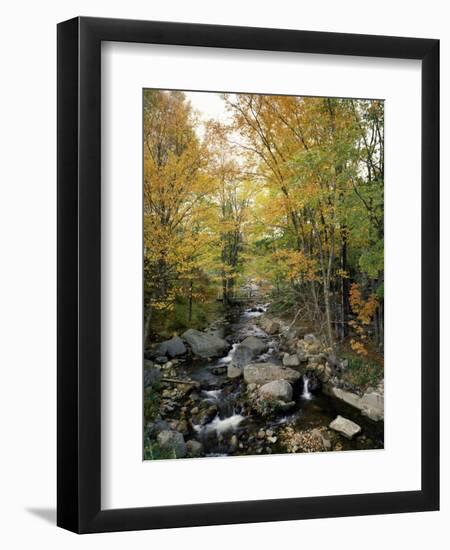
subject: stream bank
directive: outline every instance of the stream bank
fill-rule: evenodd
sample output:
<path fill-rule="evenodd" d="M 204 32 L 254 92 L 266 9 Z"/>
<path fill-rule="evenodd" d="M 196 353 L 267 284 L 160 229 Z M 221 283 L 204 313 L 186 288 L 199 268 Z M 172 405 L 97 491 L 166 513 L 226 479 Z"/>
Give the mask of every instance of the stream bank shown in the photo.
<path fill-rule="evenodd" d="M 319 339 L 313 334 L 301 335 L 283 325 L 282 321 L 270 318 L 267 314 L 268 304 L 254 303 L 244 308 L 237 306 L 229 309 L 226 315 L 204 332 L 190 330 L 146 352 L 144 375 L 144 404 L 145 414 L 144 437 L 144 458 L 231 456 L 263 454 L 381 449 L 384 445 L 384 425 L 380 400 L 383 390 L 381 386 L 362 393 L 343 384 L 340 375 L 346 364 L 325 353 Z"/>

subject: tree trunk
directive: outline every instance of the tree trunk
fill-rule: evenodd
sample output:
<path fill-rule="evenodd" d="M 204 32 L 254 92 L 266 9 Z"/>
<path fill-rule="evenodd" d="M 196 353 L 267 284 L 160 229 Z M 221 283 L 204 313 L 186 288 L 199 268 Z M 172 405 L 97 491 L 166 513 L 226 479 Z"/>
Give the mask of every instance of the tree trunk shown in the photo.
<path fill-rule="evenodd" d="M 228 282 L 225 274 L 223 271 L 222 276 L 222 300 L 224 305 L 228 305 L 229 303 L 228 286 Z"/>
<path fill-rule="evenodd" d="M 189 294 L 189 298 L 188 317 L 188 322 L 191 322 L 192 318 L 192 314 L 193 296 L 193 283 L 191 279 L 190 283 Z"/>
<path fill-rule="evenodd" d="M 341 338 L 344 339 L 348 335 L 348 331 L 347 320 L 350 310 L 349 305 L 349 294 L 348 281 L 347 277 L 342 276 L 341 281 Z M 345 228 L 342 234 L 341 259 L 341 268 L 342 272 L 346 272 L 347 268 L 347 242 L 345 232 Z"/>
<path fill-rule="evenodd" d="M 326 330 L 329 344 L 331 348 L 334 348 L 334 341 L 332 327 L 332 323 L 330 303 L 329 280 L 328 278 L 324 278 L 323 283 L 323 289 L 325 309 L 326 325 Z"/>
<path fill-rule="evenodd" d="M 147 313 L 145 317 L 144 329 L 143 340 L 143 344 L 144 350 L 149 336 L 151 323 L 152 312 L 152 308 L 150 305 L 147 310 Z"/>

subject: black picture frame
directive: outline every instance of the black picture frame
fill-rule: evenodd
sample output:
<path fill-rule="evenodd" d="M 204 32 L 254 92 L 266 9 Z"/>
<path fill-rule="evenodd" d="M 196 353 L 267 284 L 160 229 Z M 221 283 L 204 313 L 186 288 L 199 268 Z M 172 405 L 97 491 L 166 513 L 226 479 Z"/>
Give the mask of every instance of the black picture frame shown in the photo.
<path fill-rule="evenodd" d="M 78 17 L 58 24 L 58 128 L 58 308 L 57 495 L 57 525 L 77 533 L 86 533 L 301 519 L 438 510 L 439 506 L 439 40 L 424 39 L 178 23 Z M 101 329 L 100 214 L 101 210 L 100 169 L 101 164 L 100 133 L 101 122 L 100 53 L 102 41 L 109 41 L 295 52 L 422 60 L 422 264 L 421 273 L 422 281 L 421 470 L 421 491 L 396 492 L 201 504 L 101 510 L 101 429 L 100 400 L 101 390 L 100 345 Z"/>

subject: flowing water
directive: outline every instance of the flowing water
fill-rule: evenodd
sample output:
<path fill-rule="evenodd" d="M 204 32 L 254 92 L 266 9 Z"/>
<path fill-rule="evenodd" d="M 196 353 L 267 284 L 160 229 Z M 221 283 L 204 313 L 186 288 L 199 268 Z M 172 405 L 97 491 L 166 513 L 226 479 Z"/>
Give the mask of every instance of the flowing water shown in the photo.
<path fill-rule="evenodd" d="M 301 395 L 301 398 L 305 400 L 310 400 L 312 399 L 312 395 L 309 390 L 309 380 L 307 376 L 305 375 L 303 375 L 303 391 Z"/>
<path fill-rule="evenodd" d="M 279 414 L 268 419 L 254 414 L 243 406 L 245 383 L 241 378 L 234 380 L 228 379 L 226 374 L 227 366 L 232 360 L 233 354 L 238 344 L 248 336 L 255 336 L 265 341 L 269 349 L 253 361 L 281 364 L 278 339 L 268 335 L 254 322 L 265 310 L 267 305 L 259 305 L 254 308 L 240 311 L 236 308 L 230 312 L 227 318 L 212 329 L 233 344 L 228 355 L 213 361 L 194 359 L 185 363 L 184 368 L 187 376 L 201 384 L 199 399 L 216 406 L 217 411 L 216 416 L 205 425 L 194 425 L 195 438 L 202 442 L 206 456 L 216 456 L 253 454 L 254 443 L 259 430 L 276 429 L 284 425 L 292 426 L 298 432 L 326 426 L 339 415 L 354 421 L 362 427 L 364 436 L 350 441 L 342 438 L 342 450 L 351 450 L 371 448 L 383 448 L 384 424 L 373 422 L 360 414 L 358 410 L 320 392 L 311 392 L 309 378 L 305 375 L 293 386 L 295 406 L 289 413 Z M 272 453 L 280 450 L 275 444 Z"/>

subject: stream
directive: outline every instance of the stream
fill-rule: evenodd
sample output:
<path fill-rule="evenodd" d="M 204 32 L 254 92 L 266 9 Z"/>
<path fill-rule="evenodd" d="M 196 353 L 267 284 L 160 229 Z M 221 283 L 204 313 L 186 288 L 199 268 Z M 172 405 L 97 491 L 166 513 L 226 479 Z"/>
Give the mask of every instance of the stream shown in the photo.
<path fill-rule="evenodd" d="M 193 357 L 185 360 L 180 365 L 185 376 L 199 383 L 199 388 L 191 394 L 187 406 L 191 409 L 188 413 L 192 427 L 188 439 L 195 440 L 202 444 L 202 456 L 216 456 L 261 454 L 287 452 L 280 442 L 279 431 L 289 426 L 296 432 L 304 433 L 314 429 L 327 428 L 332 420 L 340 415 L 357 423 L 362 428 L 361 435 L 351 440 L 347 439 L 333 432 L 333 446 L 328 450 L 351 450 L 384 448 L 384 423 L 371 421 L 356 409 L 335 398 L 330 397 L 321 391 L 310 391 L 308 379 L 304 375 L 293 385 L 295 406 L 288 411 L 264 417 L 255 414 L 246 404 L 245 396 L 246 384 L 242 377 L 230 380 L 227 376 L 227 366 L 231 362 L 236 346 L 248 336 L 255 336 L 268 344 L 268 350 L 254 359 L 252 363 L 270 362 L 281 365 L 282 354 L 279 349 L 279 340 L 277 336 L 269 336 L 256 324 L 257 318 L 265 312 L 267 305 L 257 304 L 253 307 L 243 310 L 237 307 L 231 309 L 225 319 L 219 321 L 208 330 L 225 339 L 233 345 L 227 356 L 212 360 L 201 359 Z M 195 414 L 189 414 L 201 406 L 213 412 L 207 422 L 195 422 Z"/>

